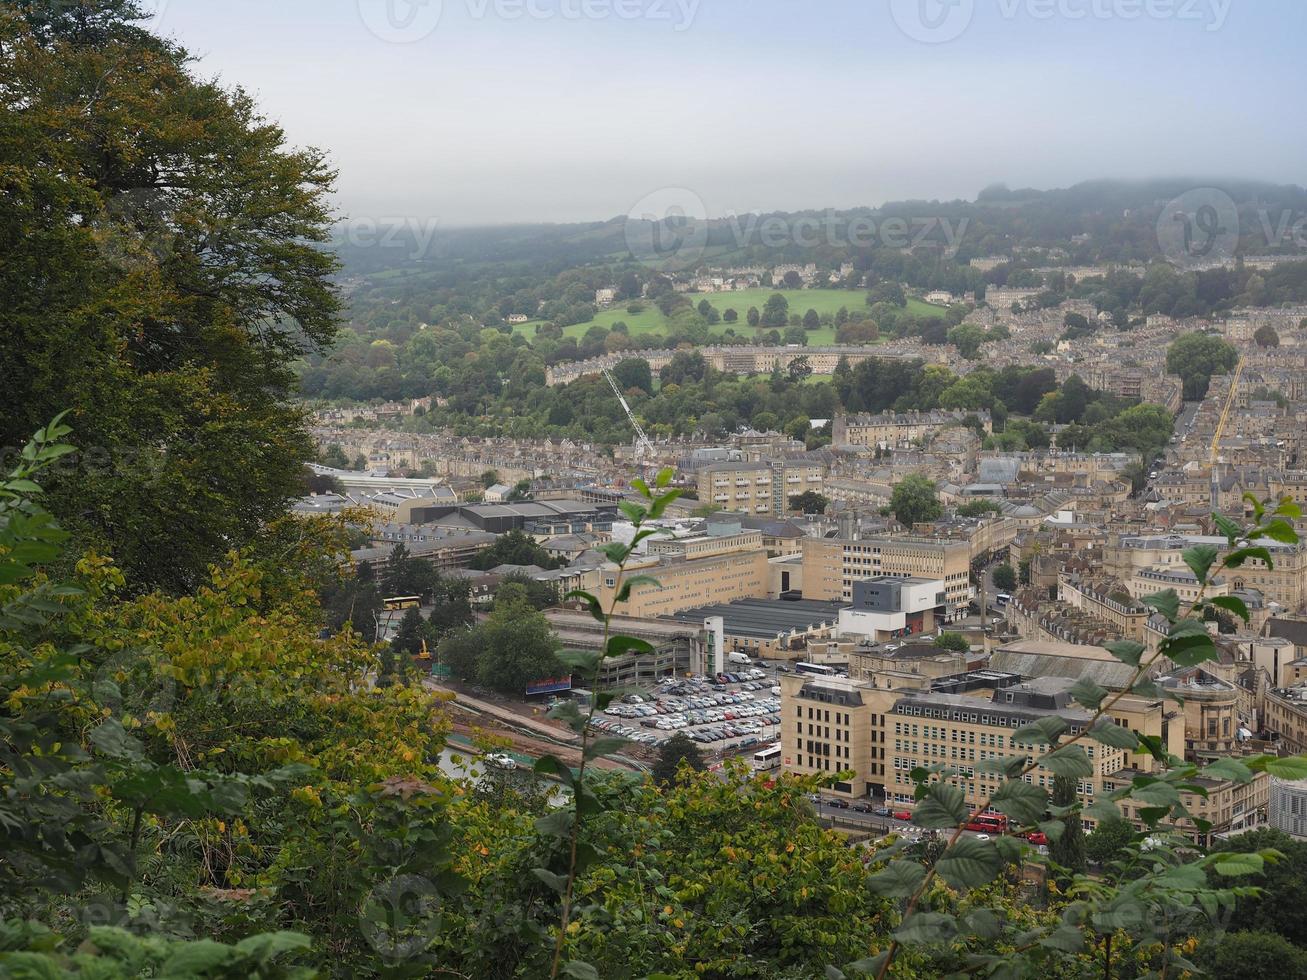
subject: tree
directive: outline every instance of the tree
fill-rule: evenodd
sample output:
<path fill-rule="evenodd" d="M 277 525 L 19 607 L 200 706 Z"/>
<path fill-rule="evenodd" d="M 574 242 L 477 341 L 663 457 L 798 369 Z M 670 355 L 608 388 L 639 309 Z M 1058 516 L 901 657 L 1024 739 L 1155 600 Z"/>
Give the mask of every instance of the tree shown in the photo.
<path fill-rule="evenodd" d="M 947 335 L 949 343 L 957 347 L 962 356 L 970 360 L 977 357 L 981 346 L 988 338 L 986 331 L 978 325 L 964 323 L 949 330 Z"/>
<path fill-rule="evenodd" d="M 424 621 L 419 610 L 415 608 L 410 608 L 405 611 L 395 635 L 391 641 L 391 648 L 398 652 L 409 654 L 415 654 L 420 651 L 424 632 Z"/>
<path fill-rule="evenodd" d="M 323 465 L 339 469 L 347 469 L 349 465 L 349 461 L 342 448 L 338 443 L 333 442 L 328 445 L 319 457 Z"/>
<path fill-rule="evenodd" d="M 1072 811 L 1061 818 L 1063 829 L 1061 834 L 1049 839 L 1049 857 L 1069 874 L 1080 874 L 1086 870 L 1085 838 L 1080 813 Z M 1076 778 L 1056 772 L 1054 779 L 1050 802 L 1053 807 L 1067 807 L 1077 802 Z"/>
<path fill-rule="evenodd" d="M 746 321 L 748 326 L 756 328 L 761 324 L 761 315 L 757 307 L 751 306 L 748 310 L 746 316 Z"/>
<path fill-rule="evenodd" d="M 1100 822 L 1085 839 L 1085 852 L 1087 859 L 1097 865 L 1104 866 L 1121 857 L 1135 838 L 1134 828 L 1128 821 L 1119 819 L 1109 819 Z"/>
<path fill-rule="evenodd" d="M 1212 375 L 1227 373 L 1233 369 L 1239 358 L 1237 350 L 1229 343 L 1217 336 L 1196 332 L 1181 335 L 1168 347 L 1166 365 L 1168 373 L 1178 375 L 1184 383 L 1184 399 L 1189 400 L 1201 400 L 1206 394 Z"/>
<path fill-rule="evenodd" d="M 729 324 L 733 324 L 737 322 L 739 318 L 738 312 L 733 308 L 728 307 L 723 311 L 722 316 L 723 321 Z"/>
<path fill-rule="evenodd" d="M 794 270 L 787 270 L 782 279 L 782 284 L 788 289 L 802 289 L 803 281 L 799 273 Z"/>
<path fill-rule="evenodd" d="M 993 580 L 996 587 L 1005 592 L 1012 592 L 1017 586 L 1017 579 L 1016 574 L 1012 566 L 1006 562 L 995 567 L 993 574 Z"/>
<path fill-rule="evenodd" d="M 792 359 L 788 367 L 788 372 L 789 379 L 793 382 L 802 382 L 813 374 L 813 369 L 807 356 L 800 356 Z"/>
<path fill-rule="evenodd" d="M 647 360 L 640 358 L 628 358 L 621 361 L 612 368 L 612 373 L 621 390 L 628 392 L 632 389 L 638 389 L 647 395 L 651 395 L 654 390 L 651 368 Z"/>
<path fill-rule="evenodd" d="M 261 117 L 248 94 L 194 77 L 187 52 L 134 26 L 132 4 L 99 0 L 73 10 L 46 3 L 5 5 L 2 21 L 8 137 L 0 148 L 0 171 L 6 173 L 5 207 L 0 212 L 0 305 L 5 319 L 0 334 L 0 445 L 13 446 L 66 409 L 83 450 L 47 478 L 51 509 L 78 543 L 69 556 L 90 548 L 113 556 L 137 590 L 159 585 L 177 593 L 206 580 L 208 567 L 234 548 L 259 545 L 260 532 L 302 492 L 302 464 L 317 454 L 291 399 L 294 361 L 332 346 L 340 305 L 332 278 L 339 264 L 328 247 L 334 175 L 324 154 L 288 147 L 281 129 Z"/>
<path fill-rule="evenodd" d="M 1206 975 L 1224 980 L 1266 980 L 1273 978 L 1288 980 L 1307 980 L 1307 951 L 1292 944 L 1282 936 L 1268 931 L 1248 931 L 1206 936 L 1200 942 L 1193 959 Z"/>
<path fill-rule="evenodd" d="M 535 540 L 516 528 L 499 536 L 494 543 L 476 554 L 469 563 L 469 567 L 481 571 L 487 571 L 502 565 L 536 566 L 546 569 L 556 568 L 556 562 Z"/>
<path fill-rule="evenodd" d="M 823 514 L 829 504 L 829 499 L 816 491 L 808 490 L 801 494 L 789 496 L 789 506 L 792 511 L 799 511 L 805 514 Z"/>
<path fill-rule="evenodd" d="M 942 632 L 935 640 L 935 646 L 943 649 L 965 653 L 970 651 L 970 644 L 965 637 L 961 633 L 953 632 Z"/>
<path fill-rule="evenodd" d="M 684 732 L 677 732 L 660 746 L 657 759 L 653 765 L 651 772 L 654 780 L 659 786 L 667 786 L 674 782 L 677 773 L 683 761 L 692 771 L 703 771 L 706 767 L 699 748 Z"/>
<path fill-rule="evenodd" d="M 927 523 L 937 520 L 943 511 L 938 499 L 934 482 L 918 474 L 914 474 L 907 477 L 894 487 L 889 508 L 899 522 L 909 527 L 919 523 Z"/>
<path fill-rule="evenodd" d="M 958 517 L 975 518 L 994 513 L 1001 513 L 1001 507 L 996 501 L 987 499 L 974 499 L 960 505 L 954 510 Z"/>
<path fill-rule="evenodd" d="M 808 309 L 803 316 L 802 324 L 803 328 L 808 331 L 815 331 L 821 327 L 821 320 L 815 309 Z"/>
<path fill-rule="evenodd" d="M 760 322 L 763 327 L 782 327 L 788 325 L 789 313 L 789 302 L 782 293 L 773 293 L 764 304 Z"/>
<path fill-rule="evenodd" d="M 517 482 L 505 499 L 507 503 L 515 503 L 529 500 L 532 486 L 530 479 L 524 479 Z"/>
<path fill-rule="evenodd" d="M 1307 907 L 1301 899 L 1302 882 L 1307 879 L 1307 845 L 1278 830 L 1263 828 L 1216 841 L 1211 850 L 1218 853 L 1253 853 L 1266 848 L 1273 848 L 1284 855 L 1283 859 L 1266 865 L 1258 882 L 1260 894 L 1240 897 L 1229 924 L 1232 929 L 1273 932 L 1300 947 L 1307 947 Z"/>
<path fill-rule="evenodd" d="M 495 470 L 487 470 L 480 475 L 480 482 L 482 487 L 488 489 L 499 482 L 499 473 Z"/>
<path fill-rule="evenodd" d="M 1263 324 L 1254 332 L 1254 340 L 1259 346 L 1264 348 L 1277 347 L 1280 345 L 1280 338 L 1278 333 L 1272 325 L 1268 324 Z"/>

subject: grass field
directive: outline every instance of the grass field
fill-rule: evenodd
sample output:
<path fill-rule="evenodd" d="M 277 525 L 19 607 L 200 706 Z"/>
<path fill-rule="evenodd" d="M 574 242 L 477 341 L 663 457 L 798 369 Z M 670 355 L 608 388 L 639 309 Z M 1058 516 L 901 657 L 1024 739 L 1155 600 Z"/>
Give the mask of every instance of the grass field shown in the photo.
<path fill-rule="evenodd" d="M 862 291 L 832 289 L 782 290 L 760 288 L 727 293 L 686 295 L 695 306 L 705 298 L 720 314 L 730 307 L 740 315 L 736 324 L 720 322 L 712 327 L 714 337 L 724 337 L 727 328 L 732 326 L 737 336 L 751 336 L 754 331 L 746 325 L 747 310 L 754 305 L 760 310 L 775 291 L 783 294 L 790 304 L 790 313 L 802 316 L 809 309 L 834 315 L 842 307 L 847 307 L 852 315 L 866 310 L 865 295 Z M 667 320 L 656 306 L 649 304 L 638 314 L 627 313 L 625 303 L 600 312 L 590 322 L 564 327 L 564 335 L 579 339 L 595 325 L 609 328 L 617 321 L 625 321 L 632 336 L 665 332 Z M 808 334 L 808 344 L 814 346 L 829 345 L 835 343 L 835 328 L 823 327 Z M 941 313 L 944 309 L 909 297 L 907 311 L 917 315 Z M 536 329 L 543 321 L 536 320 L 514 326 L 514 331 L 530 339 L 534 337 Z"/>

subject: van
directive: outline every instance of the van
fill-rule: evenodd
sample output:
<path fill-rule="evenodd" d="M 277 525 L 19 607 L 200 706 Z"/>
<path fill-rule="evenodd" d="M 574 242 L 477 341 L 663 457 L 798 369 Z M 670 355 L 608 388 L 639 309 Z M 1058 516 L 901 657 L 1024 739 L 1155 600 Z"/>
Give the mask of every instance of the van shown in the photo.
<path fill-rule="evenodd" d="M 737 652 L 732 652 L 728 654 L 728 659 L 730 663 L 739 665 L 748 666 L 751 664 L 751 660 L 746 654 Z"/>

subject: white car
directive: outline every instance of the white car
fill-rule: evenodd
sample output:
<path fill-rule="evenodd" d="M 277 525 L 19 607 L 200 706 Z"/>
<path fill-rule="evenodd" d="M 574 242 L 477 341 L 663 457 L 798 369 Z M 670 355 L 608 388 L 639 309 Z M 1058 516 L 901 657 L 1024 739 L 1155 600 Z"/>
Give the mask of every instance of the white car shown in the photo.
<path fill-rule="evenodd" d="M 503 753 L 490 753 L 484 756 L 484 759 L 487 764 L 506 770 L 514 770 L 518 768 L 518 763 L 510 756 Z"/>

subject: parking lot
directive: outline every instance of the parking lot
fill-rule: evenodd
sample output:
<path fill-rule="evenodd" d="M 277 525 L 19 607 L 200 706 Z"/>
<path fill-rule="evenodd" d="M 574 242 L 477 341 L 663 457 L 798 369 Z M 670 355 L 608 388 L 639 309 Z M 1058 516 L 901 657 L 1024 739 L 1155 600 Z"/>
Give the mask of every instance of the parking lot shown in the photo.
<path fill-rule="evenodd" d="M 780 693 L 763 669 L 751 667 L 730 671 L 713 679 L 701 677 L 683 680 L 668 678 L 655 690 L 645 694 L 630 695 L 610 705 L 591 724 L 601 731 L 656 747 L 677 732 L 683 732 L 711 753 L 722 754 L 768 744 L 777 736 L 780 720 Z"/>

